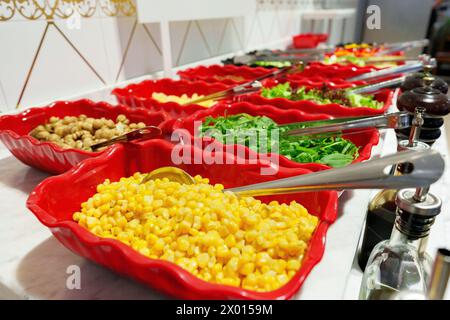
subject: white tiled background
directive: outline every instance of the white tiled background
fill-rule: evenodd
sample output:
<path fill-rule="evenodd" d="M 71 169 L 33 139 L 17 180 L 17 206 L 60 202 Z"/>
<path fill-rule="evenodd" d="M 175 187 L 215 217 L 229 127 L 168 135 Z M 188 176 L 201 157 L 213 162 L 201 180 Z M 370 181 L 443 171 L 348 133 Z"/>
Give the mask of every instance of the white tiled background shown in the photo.
<path fill-rule="evenodd" d="M 4 112 L 18 108 L 42 105 L 57 99 L 63 99 L 102 89 L 136 77 L 152 74 L 162 69 L 159 24 L 137 24 L 134 0 L 41 0 L 33 1 L 11 0 L 0 0 L 0 111 Z M 179 66 L 228 53 L 260 47 L 267 43 L 286 41 L 294 34 L 311 31 L 310 24 L 301 19 L 301 13 L 311 9 L 332 8 L 355 8 L 358 0 L 325 1 L 303 0 L 257 0 L 257 11 L 251 16 L 243 18 L 174 22 L 170 24 L 174 65 Z M 340 20 L 333 24 L 331 42 L 352 41 L 354 29 L 354 19 L 349 19 L 345 26 L 345 38 L 341 39 L 342 26 Z M 324 24 L 314 23 L 316 33 L 324 31 Z M 70 12 L 73 8 L 75 13 L 65 19 L 61 13 Z M 34 66 L 32 64 L 42 40 L 42 44 Z M 34 13 L 41 16 L 35 20 L 30 20 Z M 53 14 L 51 8 L 58 8 L 57 13 Z M 79 18 L 78 12 L 88 16 Z M 39 9 L 36 5 L 41 5 L 43 9 Z"/>

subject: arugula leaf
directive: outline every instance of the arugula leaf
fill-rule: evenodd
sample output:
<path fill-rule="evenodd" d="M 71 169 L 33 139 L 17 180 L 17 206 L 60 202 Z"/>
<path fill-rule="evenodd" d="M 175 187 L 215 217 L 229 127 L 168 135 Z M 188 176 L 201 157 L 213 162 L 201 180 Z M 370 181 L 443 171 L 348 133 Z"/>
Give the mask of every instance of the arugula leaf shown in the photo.
<path fill-rule="evenodd" d="M 325 164 L 334 167 L 341 167 L 349 164 L 358 157 L 358 147 L 351 142 L 341 137 L 309 138 L 311 137 L 295 137 L 283 136 L 282 133 L 296 127 L 303 127 L 302 125 L 285 127 L 280 127 L 270 118 L 263 116 L 253 116 L 246 114 L 238 114 L 230 116 L 213 118 L 209 117 L 205 119 L 201 128 L 200 135 L 213 137 L 223 143 L 234 143 L 244 145 L 258 152 L 271 152 L 274 150 L 291 160 L 302 163 L 306 163 L 313 162 Z M 273 130 L 279 130 L 279 141 L 271 141 L 271 134 Z M 274 149 L 276 145 L 279 149 Z M 265 136 L 261 135 L 265 132 Z"/>
<path fill-rule="evenodd" d="M 335 154 L 330 154 L 323 157 L 319 160 L 320 163 L 333 167 L 337 168 L 345 166 L 352 162 L 354 159 L 352 158 L 354 157 L 347 154 L 333 153 Z"/>

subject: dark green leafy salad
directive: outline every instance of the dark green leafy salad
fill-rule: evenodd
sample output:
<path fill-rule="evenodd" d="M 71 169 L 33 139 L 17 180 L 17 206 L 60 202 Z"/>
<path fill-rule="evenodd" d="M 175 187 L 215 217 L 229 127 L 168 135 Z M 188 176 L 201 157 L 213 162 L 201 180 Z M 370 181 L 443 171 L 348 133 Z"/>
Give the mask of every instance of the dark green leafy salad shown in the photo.
<path fill-rule="evenodd" d="M 335 103 L 351 107 L 368 107 L 374 109 L 379 109 L 383 107 L 383 103 L 378 101 L 371 95 L 364 95 L 352 93 L 345 90 L 330 90 L 325 86 L 320 89 L 308 89 L 302 86 L 295 90 L 291 87 L 289 82 L 275 86 L 271 88 L 263 88 L 261 94 L 263 97 L 271 99 L 276 98 L 284 98 L 295 101 L 302 100 L 309 100 L 321 104 Z"/>
<path fill-rule="evenodd" d="M 278 147 L 278 153 L 296 162 L 303 163 L 315 162 L 335 167 L 342 167 L 349 164 L 358 157 L 358 147 L 351 142 L 341 137 L 312 138 L 306 137 L 291 137 L 283 135 L 284 132 L 296 128 L 301 128 L 302 125 L 280 126 L 271 119 L 264 116 L 253 116 L 244 113 L 235 115 L 216 117 L 207 117 L 201 126 L 200 135 L 212 137 L 225 144 L 231 143 L 244 145 L 255 151 L 265 153 L 270 153 Z M 271 139 L 273 130 L 279 130 L 278 134 L 279 140 L 275 141 Z M 261 130 L 268 134 L 260 134 Z M 256 145 L 250 143 L 256 141 Z"/>

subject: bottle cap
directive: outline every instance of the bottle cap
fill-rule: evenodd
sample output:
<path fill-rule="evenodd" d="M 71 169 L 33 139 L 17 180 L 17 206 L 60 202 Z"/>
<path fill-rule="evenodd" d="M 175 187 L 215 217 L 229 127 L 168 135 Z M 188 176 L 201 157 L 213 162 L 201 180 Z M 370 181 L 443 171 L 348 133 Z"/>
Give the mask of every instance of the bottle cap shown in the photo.
<path fill-rule="evenodd" d="M 415 199 L 416 189 L 413 188 L 409 189 L 403 189 L 398 191 L 395 202 L 398 208 L 411 214 L 418 215 L 425 217 L 433 217 L 437 215 L 441 212 L 442 202 L 440 198 L 433 193 L 429 193 L 425 196 L 423 202 L 417 202 Z"/>

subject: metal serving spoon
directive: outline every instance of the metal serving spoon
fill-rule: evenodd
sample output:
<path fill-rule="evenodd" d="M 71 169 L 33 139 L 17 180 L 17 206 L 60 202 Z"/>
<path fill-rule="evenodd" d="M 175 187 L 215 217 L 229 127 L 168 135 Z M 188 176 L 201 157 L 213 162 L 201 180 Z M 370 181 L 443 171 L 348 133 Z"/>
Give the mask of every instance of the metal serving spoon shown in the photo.
<path fill-rule="evenodd" d="M 402 129 L 410 127 L 411 115 L 407 112 L 398 112 L 375 116 L 366 116 L 341 118 L 325 120 L 302 122 L 291 124 L 287 124 L 279 126 L 288 128 L 297 125 L 304 126 L 301 128 L 297 128 L 286 131 L 281 134 L 284 136 L 304 136 L 333 133 L 341 133 L 346 130 L 372 128 L 381 129 Z"/>
<path fill-rule="evenodd" d="M 432 150 L 414 150 L 400 152 L 386 157 L 350 165 L 346 167 L 333 169 L 266 182 L 226 189 L 223 191 L 230 191 L 240 196 L 260 196 L 326 190 L 361 189 L 398 189 L 416 187 L 427 187 L 439 179 L 443 174 L 445 163 L 439 152 Z M 169 178 L 167 179 L 184 184 L 195 184 L 194 178 L 182 169 L 174 167 L 162 167 L 151 172 L 141 181 L 141 184 L 153 179 Z M 402 176 L 393 176 L 388 173 L 391 166 L 401 163 L 411 163 L 412 171 Z"/>

